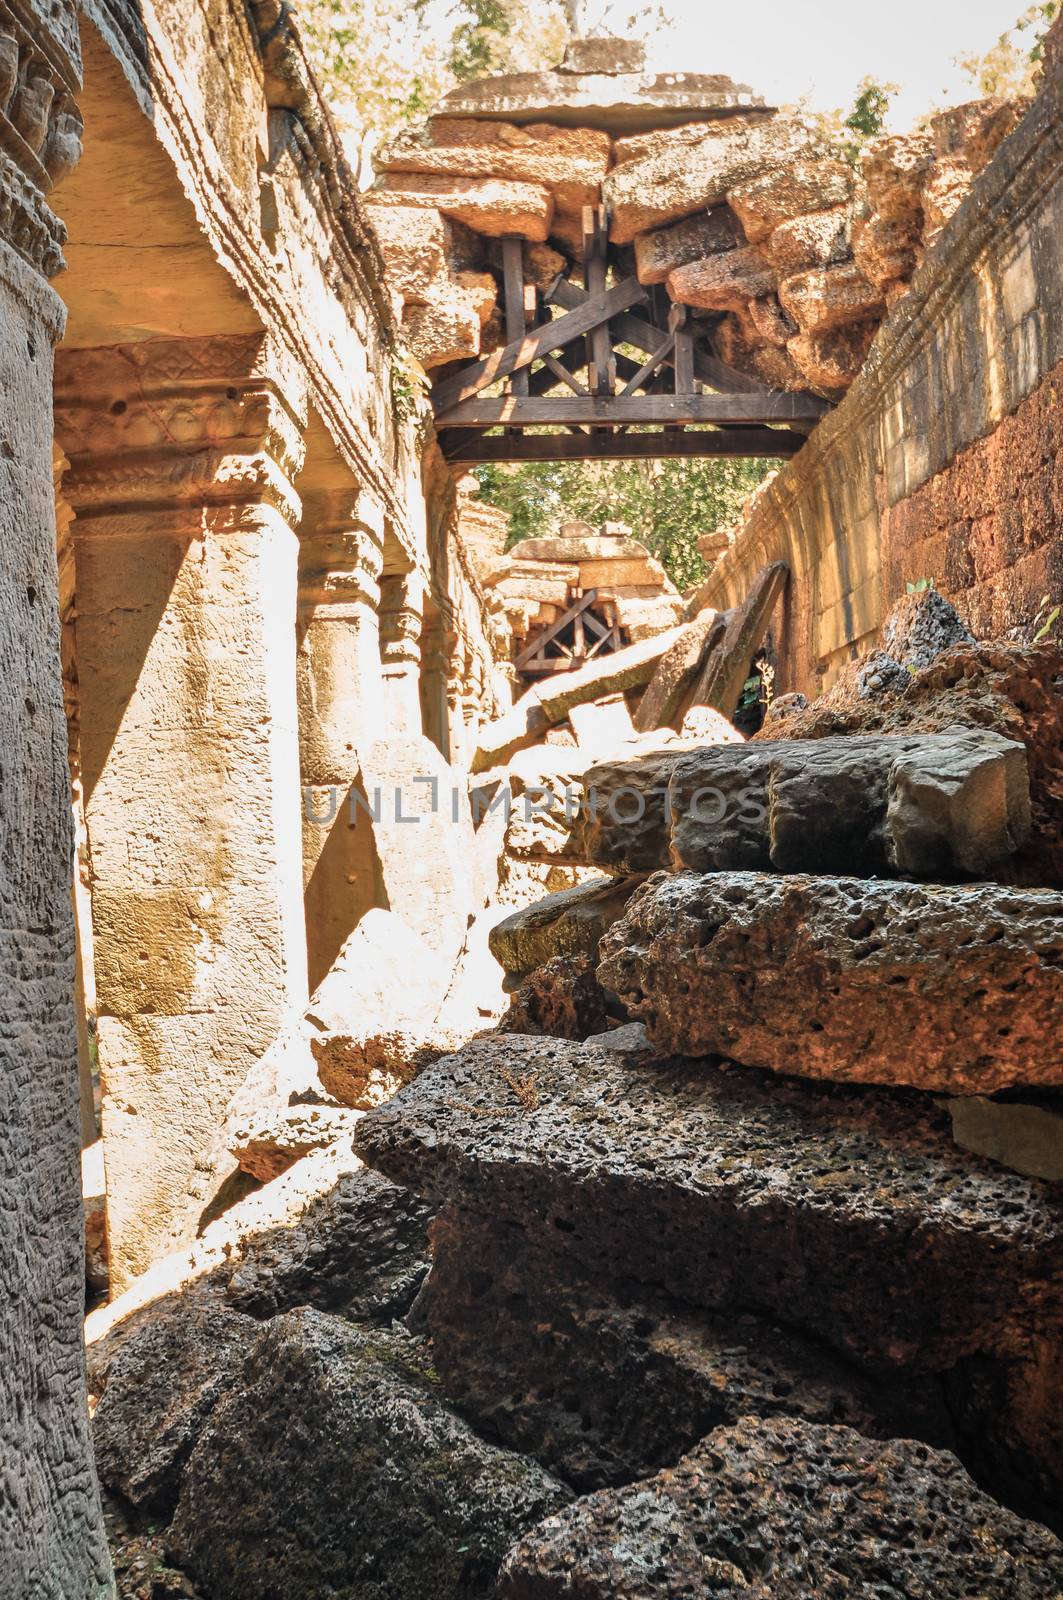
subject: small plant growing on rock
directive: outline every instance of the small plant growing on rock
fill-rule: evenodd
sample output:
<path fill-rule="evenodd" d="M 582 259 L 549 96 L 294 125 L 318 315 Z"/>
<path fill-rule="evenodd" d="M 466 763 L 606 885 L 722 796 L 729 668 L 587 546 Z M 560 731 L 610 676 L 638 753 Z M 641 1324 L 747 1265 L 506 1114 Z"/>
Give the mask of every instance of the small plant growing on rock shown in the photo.
<path fill-rule="evenodd" d="M 1033 620 L 1032 626 L 1034 643 L 1039 643 L 1051 637 L 1059 622 L 1063 609 L 1063 604 L 1052 604 L 1050 596 L 1045 595 Z"/>

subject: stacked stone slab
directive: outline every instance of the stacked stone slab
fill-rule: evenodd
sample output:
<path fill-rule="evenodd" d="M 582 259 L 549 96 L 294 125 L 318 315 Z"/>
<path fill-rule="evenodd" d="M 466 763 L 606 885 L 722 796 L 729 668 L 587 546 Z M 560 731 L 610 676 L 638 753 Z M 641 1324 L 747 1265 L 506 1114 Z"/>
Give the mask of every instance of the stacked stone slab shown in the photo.
<path fill-rule="evenodd" d="M 377 158 L 378 182 L 367 200 L 413 351 L 429 369 L 494 348 L 505 340 L 495 298 L 501 263 L 496 241 L 503 235 L 527 240 L 526 281 L 537 290 L 582 256 L 584 206 L 605 204 L 615 246 L 633 247 L 637 274 L 646 286 L 663 285 L 674 302 L 692 307 L 725 361 L 776 389 L 808 389 L 837 398 L 852 381 L 887 310 L 903 295 L 925 251 L 1027 106 L 1023 101 L 982 100 L 938 115 L 918 134 L 875 140 L 860 159 L 805 118 L 769 108 L 741 84 L 683 73 L 656 77 L 646 72 L 641 47 L 624 41 L 576 41 L 558 71 L 482 80 L 447 97 L 424 127 L 401 138 Z"/>
<path fill-rule="evenodd" d="M 425 1301 L 438 1371 L 465 1411 L 512 1444 L 540 1452 L 585 1483 L 623 1480 L 689 1450 L 698 1418 L 785 1414 L 818 1424 L 833 1404 L 830 1422 L 949 1446 L 989 1491 L 1029 1515 L 1057 1519 L 1061 1481 L 1059 1367 L 1063 1222 L 1055 1186 L 1006 1171 L 955 1146 L 947 1110 L 910 1091 L 824 1085 L 737 1068 L 611 1050 L 608 1043 L 483 1039 L 433 1069 L 359 1124 L 355 1147 L 372 1166 L 444 1206 Z M 654 1423 L 641 1443 L 619 1391 L 626 1370 L 652 1373 Z M 777 1388 L 763 1378 L 772 1364 L 789 1364 Z M 884 1544 L 903 1542 L 903 1532 L 886 1524 Z M 533 1338 L 554 1348 L 526 1356 Z M 778 1323 L 791 1340 L 784 1358 Z"/>

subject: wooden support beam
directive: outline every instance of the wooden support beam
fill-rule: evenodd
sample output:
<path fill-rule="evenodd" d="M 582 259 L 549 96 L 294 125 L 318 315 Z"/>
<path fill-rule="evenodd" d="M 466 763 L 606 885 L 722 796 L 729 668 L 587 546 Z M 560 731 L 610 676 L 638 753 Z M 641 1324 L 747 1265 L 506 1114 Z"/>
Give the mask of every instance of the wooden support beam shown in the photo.
<path fill-rule="evenodd" d="M 484 435 L 465 429 L 443 430 L 439 435 L 440 446 L 447 461 L 456 465 L 509 461 L 557 461 L 586 459 L 631 460 L 714 457 L 788 459 L 795 455 L 806 442 L 805 436 L 792 429 L 753 428 L 693 429 L 684 431 L 627 433 L 614 430 L 591 435 L 582 432 L 532 433 L 504 435 Z"/>
<path fill-rule="evenodd" d="M 658 349 L 630 379 L 617 398 L 624 398 L 633 395 L 645 385 L 648 379 L 656 373 L 662 364 L 670 355 L 674 346 L 674 336 L 668 335 Z"/>
<path fill-rule="evenodd" d="M 543 632 L 539 633 L 516 659 L 514 663 L 516 670 L 522 670 L 524 665 L 556 638 L 567 625 L 572 622 L 597 599 L 598 589 L 592 589 L 587 591 Z"/>
<path fill-rule="evenodd" d="M 768 386 L 720 361 L 717 357 L 695 347 L 695 377 L 722 393 L 772 393 Z M 612 331 L 615 342 L 629 344 L 649 356 L 658 346 L 667 331 L 636 315 L 620 314 L 613 320 Z M 547 304 L 555 304 L 569 312 L 579 309 L 586 299 L 586 293 L 564 277 L 554 281 L 545 297 Z M 831 408 L 825 400 L 821 405 L 824 413 Z"/>
<path fill-rule="evenodd" d="M 669 325 L 672 330 L 674 345 L 675 392 L 677 396 L 693 395 L 695 391 L 694 336 L 686 307 L 674 306 L 669 316 Z"/>
<path fill-rule="evenodd" d="M 503 279 L 506 334 L 507 344 L 519 343 L 524 337 L 526 330 L 523 263 L 523 239 L 518 237 L 506 237 L 502 241 Z M 521 396 L 527 396 L 529 392 L 529 375 L 526 368 L 519 368 L 512 373 L 509 386 L 512 393 Z"/>
<path fill-rule="evenodd" d="M 543 358 L 544 364 L 562 384 L 578 395 L 585 395 L 589 392 L 584 385 L 555 357 L 548 353 Z"/>
<path fill-rule="evenodd" d="M 467 427 L 474 428 L 547 426 L 571 423 L 586 425 L 696 425 L 758 425 L 813 420 L 819 416 L 818 403 L 813 396 L 794 392 L 780 392 L 764 395 L 670 394 L 605 397 L 560 394 L 544 398 L 528 399 L 512 396 L 467 399 L 436 418 L 439 428 Z"/>
<path fill-rule="evenodd" d="M 546 353 L 562 348 L 646 298 L 644 289 L 633 276 L 617 284 L 598 297 L 585 299 L 578 309 L 553 320 L 530 332 L 444 381 L 433 392 L 433 402 L 438 415 L 454 406 L 477 395 L 481 390 L 519 370 L 529 367 Z"/>

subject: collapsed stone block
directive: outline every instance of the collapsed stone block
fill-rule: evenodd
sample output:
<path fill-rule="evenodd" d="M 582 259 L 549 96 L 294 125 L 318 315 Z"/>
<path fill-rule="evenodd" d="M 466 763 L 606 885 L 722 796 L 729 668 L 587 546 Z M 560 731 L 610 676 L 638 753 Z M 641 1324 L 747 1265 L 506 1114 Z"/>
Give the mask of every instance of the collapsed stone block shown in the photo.
<path fill-rule="evenodd" d="M 1063 1544 L 1046 1530 L 1003 1509 L 981 1492 L 953 1456 L 907 1440 L 872 1442 L 847 1428 L 820 1426 L 787 1419 L 745 1419 L 715 1432 L 658 1477 L 582 1499 L 524 1538 L 505 1562 L 500 1593 L 504 1600 L 558 1600 L 578 1593 L 580 1600 L 708 1600 L 731 1595 L 747 1600 L 807 1600 L 807 1596 L 897 1592 L 949 1600 L 1040 1600 L 1063 1581 Z"/>
<path fill-rule="evenodd" d="M 552 958 L 521 979 L 515 991 L 508 1011 L 499 1024 L 499 1033 L 535 1037 L 547 1037 L 580 1041 L 606 1032 L 610 1024 L 609 998 L 597 980 L 597 956 L 584 954 L 572 954 Z"/>
<path fill-rule="evenodd" d="M 647 285 L 662 284 L 675 269 L 719 253 L 733 250 L 744 243 L 743 232 L 733 212 L 726 206 L 718 206 L 685 219 L 668 228 L 641 234 L 635 240 L 636 271 L 640 282 Z"/>
<path fill-rule="evenodd" d="M 640 880 L 608 877 L 553 894 L 505 918 L 492 929 L 488 939 L 491 951 L 509 978 L 520 978 L 558 956 L 578 954 L 597 956 L 599 944 L 605 932 L 623 913 Z"/>
<path fill-rule="evenodd" d="M 373 159 L 377 172 L 439 174 L 449 177 L 508 179 L 565 190 L 575 197 L 577 188 L 585 192 L 584 204 L 592 204 L 609 166 L 612 144 L 609 134 L 595 129 L 539 124 L 517 126 L 507 122 L 436 116 L 424 126 L 402 136 Z"/>
<path fill-rule="evenodd" d="M 174 1560 L 218 1600 L 271 1600 L 280 1574 L 289 1600 L 311 1600 L 328 1593 L 357 1594 L 367 1600 L 457 1600 L 491 1593 L 500 1563 L 513 1540 L 570 1499 L 569 1492 L 531 1461 L 484 1442 L 442 1403 L 422 1353 L 408 1336 L 378 1328 L 369 1333 L 311 1309 L 275 1318 L 258 1337 L 239 1382 L 217 1410 L 185 1469 L 181 1497 L 170 1538 Z"/>
<path fill-rule="evenodd" d="M 259 1334 L 256 1322 L 193 1293 L 172 1300 L 152 1314 L 123 1344 L 109 1364 L 93 1422 L 93 1441 L 100 1480 L 144 1514 L 169 1517 L 176 1507 L 183 1471 L 218 1402 L 230 1393 L 239 1376 L 246 1353 Z"/>
<path fill-rule="evenodd" d="M 1063 1022 L 1063 896 L 1054 891 L 1018 890 L 991 884 L 950 887 L 822 877 L 784 877 L 725 872 L 657 877 L 635 896 L 624 917 L 603 936 L 600 978 L 646 1028 L 658 1050 L 697 1057 L 717 1055 L 780 1072 L 837 1081 L 893 1084 L 957 1094 L 988 1094 L 1011 1087 L 1063 1087 L 1063 1062 L 1058 1043 Z"/>
<path fill-rule="evenodd" d="M 592 766 L 583 777 L 584 800 L 571 825 L 570 859 L 615 872 L 646 872 L 674 865 L 704 872 L 744 869 L 872 875 L 914 871 L 947 876 L 980 875 L 1017 853 L 1031 831 L 1026 754 L 1018 743 L 979 730 L 957 729 L 938 735 L 807 741 L 768 740 L 703 746 L 694 751 L 669 749 Z"/>
<path fill-rule="evenodd" d="M 713 1428 L 749 1416 L 798 1415 L 809 1421 L 843 1423 L 875 1438 L 901 1434 L 951 1446 L 954 1434 L 940 1386 L 931 1377 L 873 1380 L 799 1334 L 741 1310 L 699 1314 L 651 1290 L 590 1281 L 566 1258 L 563 1234 L 554 1248 L 513 1219 L 500 1222 L 460 1207 L 449 1207 L 432 1226 L 433 1265 L 423 1298 L 435 1365 L 453 1399 L 480 1429 L 545 1463 L 582 1491 L 624 1482 L 670 1464 Z M 613 1053 L 617 1046 L 611 1036 L 596 1042 Z"/>
<path fill-rule="evenodd" d="M 784 280 L 779 287 L 779 298 L 784 308 L 807 335 L 823 335 L 845 326 L 881 316 L 883 309 L 880 293 L 863 275 L 855 263 L 849 262 L 812 270 Z"/>
<path fill-rule="evenodd" d="M 854 185 L 853 171 L 846 162 L 823 158 L 813 161 L 802 160 L 771 170 L 750 182 L 731 190 L 728 199 L 750 243 L 756 244 L 768 238 L 777 227 L 798 217 L 847 205 L 851 199 Z"/>
<path fill-rule="evenodd" d="M 463 178 L 456 175 L 388 173 L 365 200 L 370 206 L 417 206 L 442 212 L 478 233 L 491 237 L 519 236 L 535 242 L 545 242 L 549 234 L 555 204 L 548 190 L 540 185 L 492 178 Z"/>
<path fill-rule="evenodd" d="M 778 282 L 775 269 L 756 248 L 746 247 L 703 259 L 675 269 L 668 277 L 668 291 L 672 301 L 712 311 L 734 310 L 773 292 Z"/>
<path fill-rule="evenodd" d="M 1063 1473 L 1059 1348 L 1063 1314 L 1063 1224 L 1053 1186 L 1007 1171 L 957 1149 L 947 1110 L 912 1092 L 816 1083 L 697 1062 L 646 1059 L 551 1039 L 495 1038 L 477 1042 L 429 1070 L 390 1104 L 364 1117 L 355 1136 L 357 1150 L 371 1165 L 428 1196 L 524 1229 L 531 1248 L 563 1249 L 570 1275 L 601 1283 L 643 1284 L 691 1308 L 760 1314 L 825 1345 L 872 1374 L 937 1373 L 945 1385 L 964 1458 L 992 1490 L 1035 1516 L 1057 1518 Z"/>
<path fill-rule="evenodd" d="M 801 124 L 779 116 L 771 120 L 739 115 L 720 122 L 700 124 L 652 135 L 647 142 L 649 152 L 613 168 L 602 189 L 612 219 L 610 236 L 615 244 L 629 244 L 637 235 L 726 200 L 730 191 L 771 170 L 812 152 L 815 140 Z"/>

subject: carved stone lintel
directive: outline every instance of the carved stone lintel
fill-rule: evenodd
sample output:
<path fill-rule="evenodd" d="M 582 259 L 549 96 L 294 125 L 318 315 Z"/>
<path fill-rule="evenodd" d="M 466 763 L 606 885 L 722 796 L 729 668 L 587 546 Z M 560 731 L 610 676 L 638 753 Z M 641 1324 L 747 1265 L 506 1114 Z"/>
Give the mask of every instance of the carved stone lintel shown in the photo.
<path fill-rule="evenodd" d="M 0 237 L 44 277 L 52 277 L 62 266 L 65 229 L 45 199 L 51 188 L 75 166 L 80 157 L 83 123 L 75 101 L 80 85 L 80 63 L 75 6 L 71 4 L 0 0 Z"/>
<path fill-rule="evenodd" d="M 212 526 L 240 526 L 240 508 L 268 503 L 295 525 L 301 506 L 292 481 L 302 464 L 305 397 L 267 334 L 255 334 L 199 340 L 155 341 L 108 349 L 59 351 L 56 373 L 56 432 L 72 466 L 65 486 L 80 518 L 120 513 L 143 505 L 218 507 Z"/>

